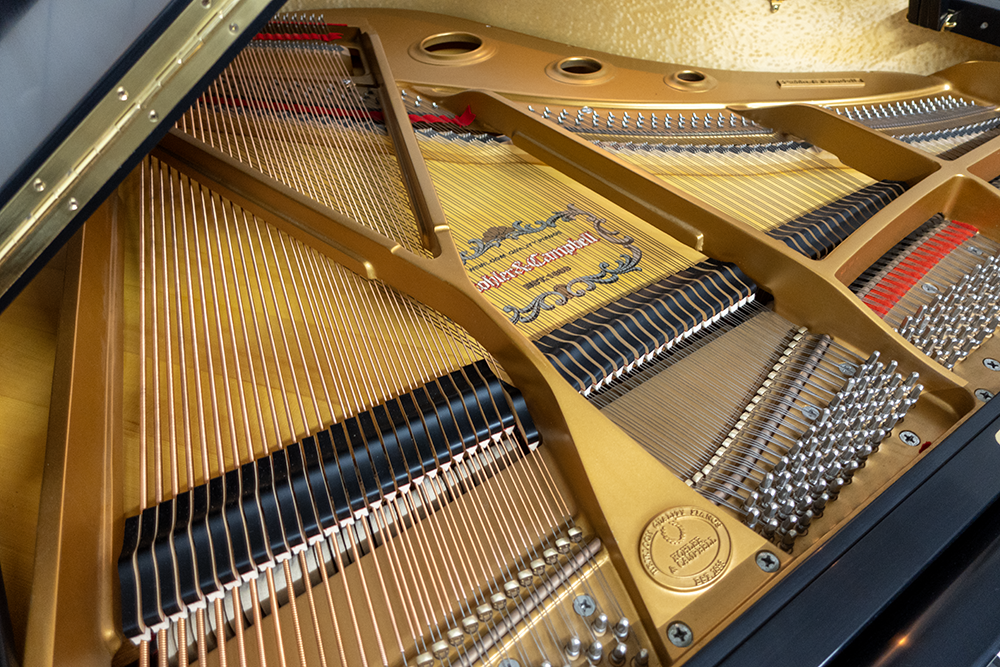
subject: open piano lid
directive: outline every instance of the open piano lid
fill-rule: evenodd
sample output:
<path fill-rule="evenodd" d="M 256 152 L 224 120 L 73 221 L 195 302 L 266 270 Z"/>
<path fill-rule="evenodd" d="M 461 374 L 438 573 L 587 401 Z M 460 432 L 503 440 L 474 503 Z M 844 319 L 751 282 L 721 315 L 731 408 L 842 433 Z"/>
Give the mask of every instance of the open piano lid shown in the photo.
<path fill-rule="evenodd" d="M 103 199 L 168 130 L 204 84 L 217 74 L 283 3 L 279 0 L 98 0 L 82 3 L 71 0 L 12 0 L 0 8 L 0 84 L 6 92 L 0 99 L 0 288 L 0 312 Z"/>

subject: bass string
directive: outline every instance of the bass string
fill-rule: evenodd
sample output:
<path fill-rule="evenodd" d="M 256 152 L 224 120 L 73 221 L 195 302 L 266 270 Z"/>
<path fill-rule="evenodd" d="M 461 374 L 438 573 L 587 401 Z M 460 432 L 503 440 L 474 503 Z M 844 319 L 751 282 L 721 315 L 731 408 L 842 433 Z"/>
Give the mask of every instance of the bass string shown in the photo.
<path fill-rule="evenodd" d="M 254 44 L 243 52 L 217 80 L 192 111 L 199 111 L 204 106 L 207 117 L 214 118 L 216 139 L 199 130 L 200 124 L 184 122 L 182 129 L 213 145 L 225 143 L 225 151 L 333 209 L 343 211 L 397 241 L 412 251 L 425 254 L 402 185 L 401 171 L 384 127 L 372 119 L 335 48 L 291 45 L 265 46 Z M 302 83 L 286 72 L 318 72 L 318 81 Z M 243 138 L 243 147 L 229 135 Z M 338 118 L 333 112 L 342 112 L 346 118 Z"/>
<path fill-rule="evenodd" d="M 202 225 L 192 223 L 192 229 L 188 230 L 186 223 L 182 225 L 175 225 L 174 228 L 180 226 L 184 232 L 183 238 L 187 239 L 189 235 L 194 237 L 194 255 L 199 258 L 207 254 L 211 260 L 207 272 L 208 276 L 224 275 L 229 269 L 221 265 L 226 259 L 222 253 L 221 229 L 226 229 L 229 216 L 229 208 L 233 206 L 208 195 L 212 204 L 205 203 L 205 191 L 200 191 L 198 195 L 192 194 L 192 203 L 191 210 L 193 217 L 200 211 L 204 220 Z M 214 337 L 219 341 L 221 349 L 221 341 L 228 340 L 230 345 L 237 345 L 241 342 L 235 339 L 237 326 L 233 323 L 231 311 L 224 317 L 214 309 L 204 309 L 200 329 L 204 334 L 203 338 L 205 342 Z M 216 394 L 214 400 L 208 402 L 218 404 L 221 400 L 223 405 L 229 404 L 229 409 L 218 410 L 233 416 L 239 411 L 244 417 L 249 413 L 243 406 L 237 407 L 236 403 L 245 403 L 247 398 L 241 387 L 237 392 L 223 390 L 220 395 Z M 211 302 L 206 291 L 206 285 L 211 282 L 211 278 L 205 276 L 205 272 L 199 268 L 198 275 L 198 294 L 203 304 Z M 211 350 L 213 346 L 207 344 L 204 355 L 212 360 L 207 361 L 209 369 L 208 373 L 212 378 L 219 374 L 216 369 L 216 358 L 212 357 Z M 237 292 L 235 302 L 239 303 L 243 301 L 239 287 L 239 281 L 234 281 L 233 285 L 225 284 L 222 291 L 228 294 L 231 290 Z M 301 295 L 297 301 L 290 298 L 286 291 L 284 309 L 291 310 L 291 306 L 297 304 L 303 313 L 306 309 L 302 304 Z M 216 461 L 223 462 L 224 467 L 230 467 L 225 464 L 226 459 L 221 449 L 223 437 L 219 437 L 216 445 L 220 448 L 216 453 Z M 294 368 L 296 364 L 291 359 L 288 343 L 282 345 L 286 353 L 286 363 L 278 365 Z M 226 243 L 230 250 L 229 257 L 231 261 L 236 256 L 232 249 L 233 237 L 232 232 L 227 232 Z M 261 237 L 258 244 L 260 254 L 263 259 L 267 254 L 265 250 L 276 251 L 275 247 L 268 248 L 263 245 L 263 238 Z M 254 393 L 254 410 L 259 416 L 263 411 L 257 393 Z M 229 435 L 230 446 L 234 447 L 236 443 L 235 430 L 234 426 L 230 422 Z M 246 322 L 241 319 L 239 328 L 242 333 L 243 341 L 248 341 L 249 337 L 246 332 Z M 229 451 L 233 462 L 239 461 L 239 455 L 234 448 Z M 218 253 L 210 253 L 208 248 L 211 240 L 218 249 Z M 196 343 L 192 347 L 192 357 L 198 357 L 196 350 L 202 347 Z M 215 428 L 217 435 L 222 436 L 223 430 L 217 422 Z M 209 336 L 208 332 L 212 331 L 211 320 L 215 322 L 215 336 Z M 203 466 L 208 467 L 210 457 L 202 456 Z M 237 372 L 239 385 L 243 385 L 242 371 Z M 190 255 L 190 244 L 185 241 L 185 254 Z M 250 431 L 245 428 L 243 436 L 247 441 L 250 437 Z M 175 257 L 180 255 L 175 244 L 171 251 Z M 297 285 L 299 281 L 294 280 L 291 276 L 284 276 L 287 280 Z M 238 369 L 242 369 L 242 363 L 238 360 L 233 363 Z M 208 224 L 207 218 L 215 218 L 211 229 Z M 256 336 L 259 342 L 259 325 L 255 323 Z M 182 304 L 183 298 L 176 297 L 173 303 Z M 305 412 L 301 400 L 301 395 L 299 395 L 300 412 Z M 236 242 L 237 246 L 243 246 L 243 241 L 237 237 Z M 217 608 L 216 613 L 216 627 L 220 627 L 218 619 L 219 615 Z M 247 309 L 239 308 L 240 318 L 244 317 L 243 312 Z M 229 377 L 230 373 L 228 369 L 221 374 L 225 377 Z M 202 249 L 202 234 L 205 238 L 205 250 Z M 256 371 L 249 371 L 252 378 L 257 376 Z M 175 268 L 174 272 L 176 276 L 180 276 L 180 270 Z M 186 217 L 187 208 L 185 205 L 182 217 Z M 194 308 L 194 299 L 190 299 L 190 307 Z M 265 274 L 270 275 L 270 271 L 266 269 L 266 259 L 265 264 Z M 234 209 L 233 214 L 234 221 L 238 213 Z M 220 263 L 218 267 L 214 265 L 217 258 Z M 281 305 L 276 302 L 274 306 L 276 310 Z M 302 415 L 302 421 L 307 421 L 308 417 Z M 428 332 L 424 331 L 421 335 L 426 338 Z M 277 419 L 272 407 L 272 418 Z M 217 357 L 221 358 L 223 354 L 217 351 Z M 239 399 L 233 395 L 242 392 Z M 223 219 L 221 226 L 219 220 L 220 214 Z M 242 626 L 237 623 L 240 628 L 238 632 L 242 633 Z M 244 279 L 249 281 L 249 276 L 245 274 Z M 180 314 L 180 305 L 175 307 Z M 252 250 L 252 254 L 256 254 L 259 250 Z M 191 316 L 191 322 L 195 322 L 195 317 Z M 204 432 L 204 421 L 200 427 Z M 252 369 L 254 365 L 250 363 L 248 368 Z M 287 389 L 280 392 L 287 395 Z M 205 443 L 205 438 L 202 438 L 202 447 Z M 175 178 L 171 175 L 171 185 Z M 217 298 L 213 301 L 218 304 L 219 299 Z M 216 232 L 211 235 L 212 227 Z M 190 271 L 190 262 L 186 270 Z M 201 206 L 197 207 L 199 198 Z M 206 470 L 205 477 L 210 476 Z M 200 388 L 201 384 L 199 383 L 195 386 Z M 176 182 L 180 183 L 179 175 Z M 272 577 L 269 570 L 268 578 Z M 199 376 L 202 371 L 196 371 Z M 188 392 L 184 389 L 182 395 Z M 243 654 L 243 648 L 238 651 Z M 176 326 L 180 326 L 179 319 Z M 180 199 L 185 202 L 185 197 Z M 281 243 L 286 243 L 283 238 Z M 244 256 L 242 250 L 240 256 Z M 165 282 L 170 278 L 164 278 Z M 248 295 L 251 289 L 248 287 Z M 232 416 L 228 420 L 232 422 Z M 189 424 L 186 430 L 191 428 Z M 409 304 L 410 309 L 414 306 Z M 176 242 L 176 235 L 173 240 Z M 168 216 L 164 216 L 165 221 Z M 232 226 L 231 221 L 228 226 Z M 294 431 L 290 427 L 289 431 Z"/>

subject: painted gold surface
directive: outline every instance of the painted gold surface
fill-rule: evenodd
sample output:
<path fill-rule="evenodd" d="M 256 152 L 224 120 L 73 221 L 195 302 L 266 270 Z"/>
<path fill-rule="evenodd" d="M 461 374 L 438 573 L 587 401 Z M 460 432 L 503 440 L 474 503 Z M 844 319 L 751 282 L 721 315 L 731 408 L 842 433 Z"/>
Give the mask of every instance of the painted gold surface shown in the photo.
<path fill-rule="evenodd" d="M 725 573 L 730 561 L 730 537 L 722 521 L 713 513 L 690 507 L 678 507 L 660 513 L 651 520 L 643 532 L 639 545 L 640 558 L 647 574 L 657 582 L 669 589 L 684 592 L 700 590 L 713 584 Z"/>
<path fill-rule="evenodd" d="M 23 657 L 28 605 L 31 597 L 36 533 L 45 453 L 45 447 L 59 317 L 64 281 L 65 253 L 59 253 L 39 274 L 0 316 L 0 459 L 0 470 L 7 471 L 0 503 L 0 522 L 5 528 L 0 534 L 0 558 L 12 619 L 17 655 Z"/>

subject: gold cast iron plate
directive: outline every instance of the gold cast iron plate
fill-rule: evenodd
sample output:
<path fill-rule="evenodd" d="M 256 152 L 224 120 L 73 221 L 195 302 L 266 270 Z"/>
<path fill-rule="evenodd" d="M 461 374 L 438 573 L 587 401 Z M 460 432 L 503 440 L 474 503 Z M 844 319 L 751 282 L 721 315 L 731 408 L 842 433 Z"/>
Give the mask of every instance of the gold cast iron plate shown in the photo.
<path fill-rule="evenodd" d="M 713 514 L 697 507 L 678 507 L 660 513 L 650 521 L 643 532 L 639 545 L 640 559 L 647 574 L 664 587 L 679 591 L 693 591 L 707 587 L 719 579 L 727 569 L 731 554 L 730 536 L 721 520 Z"/>

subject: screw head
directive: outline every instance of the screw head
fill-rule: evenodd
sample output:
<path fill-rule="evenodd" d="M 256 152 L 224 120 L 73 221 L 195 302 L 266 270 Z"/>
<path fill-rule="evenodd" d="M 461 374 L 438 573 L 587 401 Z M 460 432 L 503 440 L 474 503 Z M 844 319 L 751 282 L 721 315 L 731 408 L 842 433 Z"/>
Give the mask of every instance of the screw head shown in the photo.
<path fill-rule="evenodd" d="M 921 289 L 926 293 L 931 294 L 935 294 L 939 292 L 938 287 L 931 283 L 925 283 L 921 285 Z"/>
<path fill-rule="evenodd" d="M 238 24 L 234 22 L 229 25 L 229 29 L 231 33 L 237 33 L 239 30 L 239 26 Z"/>
<path fill-rule="evenodd" d="M 682 622 L 672 622 L 668 627 L 666 633 L 670 643 L 677 647 L 682 648 L 692 645 L 693 640 L 693 633 L 689 626 Z"/>
<path fill-rule="evenodd" d="M 33 182 L 33 189 L 37 192 L 41 193 L 45 190 L 46 186 L 45 182 L 39 178 L 36 178 Z"/>
<path fill-rule="evenodd" d="M 757 553 L 755 558 L 755 562 L 762 571 L 766 573 L 772 573 L 777 571 L 780 567 L 780 561 L 774 553 L 765 550 Z"/>
<path fill-rule="evenodd" d="M 201 0 L 201 3 L 203 7 L 207 9 L 211 7 L 211 0 Z"/>
<path fill-rule="evenodd" d="M 573 602 L 574 611 L 579 615 L 583 617 L 588 617 L 593 614 L 597 607 L 593 599 L 588 595 L 583 594 L 576 597 Z"/>
<path fill-rule="evenodd" d="M 915 433 L 908 430 L 904 430 L 899 433 L 899 437 L 902 442 L 907 445 L 913 447 L 919 445 L 921 441 L 920 437 Z"/>
<path fill-rule="evenodd" d="M 154 110 L 150 110 L 148 115 L 149 121 L 155 123 L 159 120 L 157 112 Z"/>
<path fill-rule="evenodd" d="M 79 207 L 78 199 L 74 198 L 70 198 L 67 203 L 69 211 L 77 211 Z"/>
<path fill-rule="evenodd" d="M 994 358 L 987 357 L 983 359 L 983 365 L 990 370 L 995 371 L 1000 371 L 1000 361 Z"/>
<path fill-rule="evenodd" d="M 974 390 L 975 396 L 983 402 L 987 402 L 993 398 L 994 394 L 989 390 L 982 388 Z"/>
<path fill-rule="evenodd" d="M 128 91 L 123 87 L 119 87 L 116 92 L 119 100 L 123 102 L 127 101 L 129 97 Z"/>

